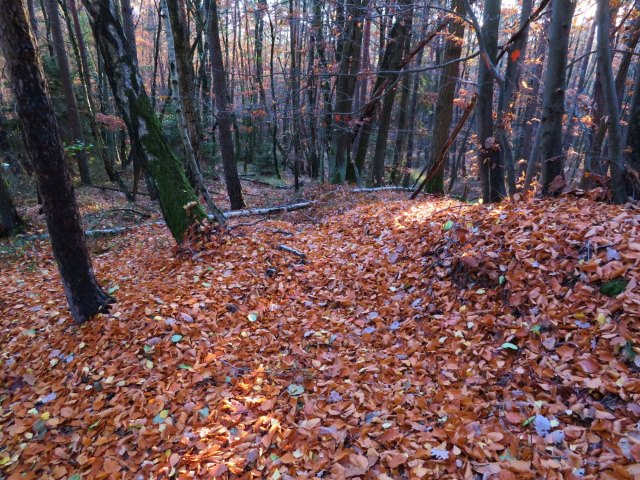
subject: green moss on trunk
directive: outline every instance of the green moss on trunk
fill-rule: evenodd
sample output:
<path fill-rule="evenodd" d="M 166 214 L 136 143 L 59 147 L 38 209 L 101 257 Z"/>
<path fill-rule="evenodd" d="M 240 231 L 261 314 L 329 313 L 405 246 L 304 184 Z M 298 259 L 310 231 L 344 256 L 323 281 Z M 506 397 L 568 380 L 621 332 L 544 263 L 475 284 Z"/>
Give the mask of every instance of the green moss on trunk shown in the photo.
<path fill-rule="evenodd" d="M 206 218 L 206 213 L 198 201 L 198 197 L 190 185 L 180 162 L 167 143 L 157 116 L 153 112 L 150 102 L 145 93 L 138 97 L 136 104 L 140 121 L 140 138 L 147 154 L 147 168 L 157 187 L 161 208 L 166 222 L 174 237 L 179 243 L 183 240 L 185 231 L 195 222 L 199 222 Z"/>

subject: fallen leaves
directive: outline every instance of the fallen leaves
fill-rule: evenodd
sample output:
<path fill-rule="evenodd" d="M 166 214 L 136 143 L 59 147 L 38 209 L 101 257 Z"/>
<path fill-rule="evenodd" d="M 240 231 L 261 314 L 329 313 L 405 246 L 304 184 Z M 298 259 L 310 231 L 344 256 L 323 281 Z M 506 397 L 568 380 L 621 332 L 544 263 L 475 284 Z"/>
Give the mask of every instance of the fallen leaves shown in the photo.
<path fill-rule="evenodd" d="M 637 364 L 640 305 L 638 294 L 640 219 L 635 211 L 567 197 L 492 207 L 433 200 L 409 203 L 398 194 L 385 193 L 380 201 L 366 196 L 354 209 L 335 215 L 335 207 L 357 203 L 351 195 L 332 189 L 333 200 L 325 218 L 314 224 L 295 224 L 269 219 L 253 229 L 235 229 L 235 236 L 205 235 L 173 253 L 165 231 L 149 225 L 123 237 L 117 251 L 95 258 L 96 269 L 106 285 L 119 285 L 113 312 L 78 328 L 71 323 L 48 249 L 39 243 L 32 254 L 39 260 L 35 272 L 20 259 L 0 265 L 4 281 L 1 306 L 0 467 L 10 475 L 30 474 L 40 478 L 92 478 L 176 475 L 180 478 L 297 478 L 321 474 L 328 478 L 492 478 L 539 478 L 582 474 L 594 478 L 626 478 L 640 471 L 640 381 Z M 276 248 L 282 243 L 279 231 L 297 232 L 287 236 L 287 244 L 306 253 L 305 262 Z M 600 287 L 617 277 L 626 280 L 624 289 L 610 297 Z"/>

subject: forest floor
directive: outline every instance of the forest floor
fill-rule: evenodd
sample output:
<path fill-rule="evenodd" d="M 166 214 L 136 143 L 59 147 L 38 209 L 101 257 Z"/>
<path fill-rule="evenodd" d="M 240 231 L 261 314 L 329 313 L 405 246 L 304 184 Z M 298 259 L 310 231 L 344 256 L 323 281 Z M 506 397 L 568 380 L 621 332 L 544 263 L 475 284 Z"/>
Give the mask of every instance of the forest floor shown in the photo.
<path fill-rule="evenodd" d="M 314 186 L 303 192 L 305 198 L 318 201 L 311 208 L 277 216 L 236 219 L 228 232 L 213 228 L 178 249 L 147 202 L 133 208 L 153 214 L 148 219 L 127 211 L 103 213 L 114 208 L 130 208 L 107 193 L 96 203 L 96 193 L 79 192 L 86 225 L 100 220 L 100 228 L 126 222 L 137 227 L 119 236 L 89 240 L 98 279 L 117 300 L 109 313 L 79 327 L 72 323 L 47 241 L 15 241 L 0 247 L 0 478 L 20 479 L 179 478 L 462 478 L 466 479 L 565 478 L 633 479 L 640 474 L 640 211 L 635 207 L 616 207 L 573 196 L 485 206 L 429 197 L 411 203 L 402 192 L 352 193 L 348 189 Z M 246 198 L 252 207 L 292 202 L 292 192 L 252 184 Z M 31 233 L 45 228 L 35 210 L 30 213 Z"/>

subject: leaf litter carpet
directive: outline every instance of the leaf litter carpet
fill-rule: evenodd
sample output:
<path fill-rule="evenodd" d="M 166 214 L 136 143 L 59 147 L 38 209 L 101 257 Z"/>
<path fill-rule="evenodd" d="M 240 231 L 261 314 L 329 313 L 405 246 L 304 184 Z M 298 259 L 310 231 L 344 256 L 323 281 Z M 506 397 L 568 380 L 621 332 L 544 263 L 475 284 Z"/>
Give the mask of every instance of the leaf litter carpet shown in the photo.
<path fill-rule="evenodd" d="M 213 230 L 177 249 L 161 226 L 142 227 L 101 246 L 92 245 L 94 264 L 102 283 L 118 300 L 111 311 L 78 328 L 71 323 L 47 244 L 36 243 L 0 266 L 2 282 L 0 301 L 0 479 L 185 478 L 458 478 L 471 479 L 556 478 L 631 479 L 640 476 L 639 290 L 640 212 L 573 198 L 485 207 L 434 199 L 411 203 L 395 192 L 357 196 L 336 190 L 332 201 L 309 211 L 236 228 L 222 235 Z M 278 249 L 283 244 L 307 256 Z"/>

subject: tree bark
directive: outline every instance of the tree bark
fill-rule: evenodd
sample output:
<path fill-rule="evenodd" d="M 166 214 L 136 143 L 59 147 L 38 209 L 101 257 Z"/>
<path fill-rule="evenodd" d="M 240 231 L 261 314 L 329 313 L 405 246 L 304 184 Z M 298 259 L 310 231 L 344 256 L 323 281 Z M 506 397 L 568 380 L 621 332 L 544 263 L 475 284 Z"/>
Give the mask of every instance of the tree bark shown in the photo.
<path fill-rule="evenodd" d="M 151 106 L 135 61 L 135 57 L 118 17 L 117 8 L 114 0 L 82 0 L 90 17 L 90 21 L 100 54 L 104 61 L 104 66 L 116 104 L 126 124 L 135 154 L 151 177 L 157 190 L 161 208 L 166 222 L 177 242 L 181 243 L 188 228 L 206 217 L 204 210 L 199 204 L 197 196 L 187 180 L 183 168 L 168 143 L 159 120 Z"/>
<path fill-rule="evenodd" d="M 497 57 L 498 38 L 501 9 L 501 0 L 486 0 L 483 15 L 483 25 L 480 35 L 485 45 L 479 64 L 478 81 L 477 121 L 478 139 L 478 155 L 480 178 L 485 203 L 499 202 L 507 195 L 504 183 L 504 166 L 501 162 L 499 151 L 500 146 L 494 136 L 493 105 L 495 79 L 492 69 Z"/>
<path fill-rule="evenodd" d="M 449 138 L 449 132 L 453 117 L 455 95 L 459 74 L 459 63 L 455 62 L 445 66 L 441 71 L 434 116 L 435 121 L 430 160 L 435 162 Z M 449 34 L 446 40 L 442 62 L 446 64 L 455 61 L 461 57 L 464 38 L 465 25 L 459 18 L 452 18 L 448 26 Z M 447 162 L 446 157 L 444 162 L 439 166 L 426 186 L 427 193 L 444 194 L 444 170 Z M 453 0 L 453 10 L 461 16 L 465 11 L 464 0 Z"/>
<path fill-rule="evenodd" d="M 630 106 L 630 110 L 628 122 L 628 131 L 626 143 L 626 156 L 627 168 L 631 170 L 630 174 L 635 173 L 640 181 L 640 135 L 637 133 L 640 132 L 640 74 L 636 72 L 636 76 L 633 89 L 633 95 Z M 626 191 L 628 196 L 635 199 L 640 199 L 640 183 L 627 181 L 626 186 Z"/>
<path fill-rule="evenodd" d="M 547 57 L 547 68 L 544 81 L 543 108 L 540 127 L 541 131 L 540 151 L 542 166 L 542 175 L 541 182 L 543 195 L 554 195 L 561 192 L 564 182 L 564 154 L 562 134 L 563 118 L 565 111 L 566 75 L 570 31 L 577 0 L 553 1 L 549 51 Z M 559 176 L 563 181 L 555 181 Z M 608 35 L 608 30 L 604 33 Z"/>
<path fill-rule="evenodd" d="M 501 157 L 501 163 L 506 166 L 507 176 L 507 182 L 510 195 L 514 195 L 516 191 L 516 185 L 515 162 L 509 134 L 515 108 L 514 96 L 519 89 L 520 78 L 526 55 L 529 31 L 529 21 L 533 8 L 533 0 L 523 0 L 521 10 L 520 22 L 522 34 L 508 49 L 508 61 L 505 76 L 505 81 L 500 91 L 498 103 L 497 137 L 501 147 L 499 153 Z"/>
<path fill-rule="evenodd" d="M 398 5 L 399 10 L 395 21 L 388 35 L 388 39 L 383 58 L 379 67 L 381 72 L 377 77 L 371 95 L 369 105 L 365 106 L 361 119 L 362 125 L 358 128 L 357 148 L 354 160 L 355 166 L 359 173 L 363 171 L 373 124 L 379 108 L 380 98 L 384 98 L 383 106 L 387 109 L 392 107 L 395 94 L 394 82 L 398 80 L 398 67 L 403 58 L 406 37 L 408 33 L 408 20 L 411 14 L 412 10 L 408 0 L 404 0 Z M 372 181 L 377 187 L 382 184 L 384 173 L 384 156 L 376 155 L 372 168 Z M 381 120 L 379 124 L 383 129 L 383 135 L 388 127 Z"/>
<path fill-rule="evenodd" d="M 194 87 L 194 74 L 189 49 L 190 49 L 185 26 L 181 19 L 180 12 L 180 7 L 177 0 L 166 0 L 167 11 L 170 23 L 170 30 L 172 35 L 174 48 L 175 66 L 177 70 L 177 86 L 179 87 L 181 100 L 183 107 L 183 113 L 193 151 L 197 164 L 201 166 L 201 148 L 202 128 L 199 120 L 200 116 L 196 102 L 196 97 Z"/>
<path fill-rule="evenodd" d="M 330 167 L 331 183 L 344 183 L 347 177 L 347 167 L 350 162 L 350 152 L 352 136 L 351 126 L 353 115 L 352 107 L 361 55 L 362 30 L 364 15 L 363 0 L 354 0 L 348 3 L 348 8 L 346 26 L 344 34 L 339 37 L 339 53 L 340 63 L 337 78 L 335 84 L 336 97 L 334 111 L 335 157 Z"/>
<path fill-rule="evenodd" d="M 210 0 L 210 43 L 211 61 L 213 72 L 213 84 L 215 91 L 215 98 L 217 109 L 219 139 L 227 190 L 232 210 L 244 208 L 244 203 L 240 181 L 238 174 L 231 129 L 232 117 L 231 107 L 227 100 L 228 95 L 226 78 L 219 32 L 219 21 L 217 9 L 217 0 Z"/>
<path fill-rule="evenodd" d="M 167 47 L 169 55 L 169 69 L 172 86 L 172 95 L 177 117 L 178 126 L 185 156 L 185 160 L 186 166 L 192 177 L 194 186 L 198 192 L 202 195 L 209 209 L 219 223 L 224 223 L 225 219 L 224 215 L 214 202 L 207 188 L 198 163 L 192 142 L 191 134 L 186 116 L 184 104 L 184 96 L 181 89 L 181 83 L 178 78 L 179 74 L 176 63 L 175 41 L 176 35 L 173 31 L 173 22 L 166 25 L 166 30 Z M 168 4 L 170 0 L 162 0 L 164 10 L 168 10 Z M 174 14 L 179 13 L 175 10 Z"/>
<path fill-rule="evenodd" d="M 300 77 L 298 55 L 297 51 L 298 47 L 297 43 L 299 26 L 294 16 L 294 0 L 289 0 L 290 47 L 290 60 L 291 64 L 290 71 L 291 96 L 294 156 L 293 161 L 294 183 L 295 191 L 299 192 L 300 152 L 300 137 L 297 133 L 301 131 L 300 110 Z"/>
<path fill-rule="evenodd" d="M 30 32 L 27 15 L 22 2 L 7 2 L 0 10 L 0 44 L 6 60 L 7 71 L 16 97 L 19 117 L 25 131 L 27 146 L 33 158 L 39 190 L 43 203 L 54 254 L 59 268 L 72 317 L 76 323 L 83 323 L 97 313 L 107 309 L 110 298 L 99 286 L 95 277 L 86 245 L 70 176 L 65 161 L 64 151 L 33 38 Z"/>
<path fill-rule="evenodd" d="M 611 172 L 611 182 L 612 198 L 615 203 L 622 204 L 627 199 L 622 156 L 622 146 L 620 118 L 620 110 L 618 102 L 618 96 L 613 71 L 611 49 L 609 42 L 608 28 L 611 22 L 609 0 L 598 0 L 597 4 L 598 38 L 598 65 L 602 86 L 605 110 L 608 118 L 607 122 L 609 135 L 609 149 L 608 156 Z"/>
<path fill-rule="evenodd" d="M 61 83 L 65 99 L 66 109 L 68 116 L 70 128 L 73 138 L 71 141 L 72 145 L 78 142 L 82 144 L 82 148 L 78 149 L 74 154 L 77 162 L 81 180 L 85 184 L 91 184 L 91 179 L 87 157 L 84 147 L 84 137 L 80 115 L 74 91 L 66 49 L 60 19 L 57 0 L 49 0 L 49 20 L 51 28 L 54 47 L 60 74 Z"/>

